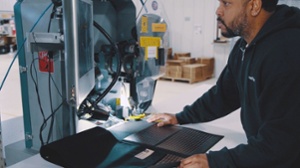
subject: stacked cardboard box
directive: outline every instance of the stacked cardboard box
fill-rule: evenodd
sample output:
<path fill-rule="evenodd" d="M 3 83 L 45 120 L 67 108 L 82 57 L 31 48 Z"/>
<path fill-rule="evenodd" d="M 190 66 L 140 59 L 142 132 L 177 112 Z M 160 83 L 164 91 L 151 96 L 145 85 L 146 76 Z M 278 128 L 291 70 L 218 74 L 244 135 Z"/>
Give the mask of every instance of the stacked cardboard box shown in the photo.
<path fill-rule="evenodd" d="M 214 58 L 202 57 L 204 58 L 194 58 L 190 57 L 190 53 L 174 53 L 174 55 L 173 59 L 168 59 L 167 61 L 164 79 L 181 80 L 185 81 L 189 81 L 191 83 L 202 81 L 209 78 L 213 76 L 214 62 Z"/>

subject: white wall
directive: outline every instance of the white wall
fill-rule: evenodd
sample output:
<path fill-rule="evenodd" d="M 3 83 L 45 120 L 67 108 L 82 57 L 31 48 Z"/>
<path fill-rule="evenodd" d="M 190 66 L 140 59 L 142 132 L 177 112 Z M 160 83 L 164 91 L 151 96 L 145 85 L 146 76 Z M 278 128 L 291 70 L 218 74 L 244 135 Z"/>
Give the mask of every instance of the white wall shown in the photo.
<path fill-rule="evenodd" d="M 169 22 L 171 34 L 171 40 L 170 44 L 173 49 L 173 52 L 191 52 L 191 57 L 214 56 L 213 45 L 213 40 L 215 39 L 216 29 L 216 21 L 215 10 L 217 6 L 218 1 L 212 0 L 163 0 L 159 1 L 162 2 Z"/>
<path fill-rule="evenodd" d="M 163 5 L 158 7 L 159 9 L 163 8 L 163 12 L 165 18 L 169 23 L 168 27 L 170 32 L 170 46 L 173 50 L 173 52 L 191 52 L 192 57 L 210 56 L 214 56 L 213 47 L 213 41 L 216 35 L 216 21 L 215 10 L 219 2 L 215 0 L 155 0 L 156 1 Z M 138 13 L 141 6 L 140 0 L 132 0 L 135 4 L 138 11 L 136 12 Z M 151 3 L 153 0 L 148 0 L 146 5 L 148 9 L 151 8 Z"/>
<path fill-rule="evenodd" d="M 192 57 L 209 56 L 214 56 L 213 41 L 215 39 L 216 29 L 216 21 L 215 10 L 219 2 L 215 0 L 157 0 L 162 3 L 164 8 L 165 13 L 169 22 L 171 35 L 170 33 L 171 40 L 170 42 L 172 49 L 173 47 L 173 52 L 191 52 Z M 0 0 L 0 11 L 13 11 L 13 6 L 17 0 Z M 281 3 L 286 3 L 290 5 L 299 6 L 299 0 L 280 0 Z M 140 5 L 139 0 L 133 0 L 136 4 Z"/>
<path fill-rule="evenodd" d="M 173 49 L 173 52 L 191 52 L 192 57 L 213 56 L 213 41 L 215 37 L 216 27 L 216 21 L 215 10 L 217 6 L 218 1 L 214 0 L 159 0 L 163 5 L 164 10 L 166 15 L 169 22 L 170 33 L 170 44 Z M 17 0 L 0 0 L 0 11 L 13 11 L 13 6 Z"/>
<path fill-rule="evenodd" d="M 16 2 L 16 0 L 0 0 L 0 5 L 1 3 L 0 8 L 0 12 L 5 11 L 13 11 L 13 7 Z"/>

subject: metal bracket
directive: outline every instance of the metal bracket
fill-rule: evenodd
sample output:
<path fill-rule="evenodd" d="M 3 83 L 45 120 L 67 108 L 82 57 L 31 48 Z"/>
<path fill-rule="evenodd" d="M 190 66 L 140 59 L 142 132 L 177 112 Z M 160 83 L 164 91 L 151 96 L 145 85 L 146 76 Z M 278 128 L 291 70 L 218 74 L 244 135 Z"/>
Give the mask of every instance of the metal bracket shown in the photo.
<path fill-rule="evenodd" d="M 42 33 L 33 32 L 28 34 L 28 42 L 31 43 L 42 43 L 55 44 L 59 44 L 63 42 L 64 40 L 63 35 L 59 33 L 46 33 L 40 32 Z"/>
<path fill-rule="evenodd" d="M 39 47 L 50 50 L 62 50 L 64 45 L 64 36 L 60 33 L 54 33 L 36 32 L 31 32 L 33 33 L 28 33 L 27 36 L 28 39 L 27 44 L 28 51 L 31 52 L 36 49 L 34 46 Z"/>

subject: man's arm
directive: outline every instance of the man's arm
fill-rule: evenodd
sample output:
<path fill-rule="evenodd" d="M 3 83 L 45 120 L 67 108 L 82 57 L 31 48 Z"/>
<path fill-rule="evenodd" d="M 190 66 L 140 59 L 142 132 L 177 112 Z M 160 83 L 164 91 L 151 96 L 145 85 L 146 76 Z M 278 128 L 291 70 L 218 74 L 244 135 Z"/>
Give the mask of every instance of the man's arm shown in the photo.
<path fill-rule="evenodd" d="M 223 148 L 222 150 L 209 152 L 207 156 L 211 167 L 270 167 L 274 168 L 279 167 L 300 167 L 300 128 L 300 68 L 293 69 L 295 70 L 292 75 L 287 71 L 286 73 L 276 70 L 277 65 L 274 65 L 274 69 L 267 67 L 265 68 L 272 72 L 277 72 L 266 76 L 265 81 L 264 88 L 260 95 L 258 102 L 259 102 L 259 106 L 258 106 L 263 123 L 260 126 L 257 133 L 250 136 L 248 136 L 248 144 L 241 144 L 232 149 Z M 247 122 L 251 122 L 251 120 L 255 120 L 255 118 L 248 118 Z M 276 64 L 274 59 L 270 64 Z M 277 61 L 281 64 L 282 65 L 284 61 Z M 288 67 L 282 69 L 284 72 Z"/>
<path fill-rule="evenodd" d="M 226 66 L 217 82 L 215 86 L 214 86 L 199 98 L 192 104 L 184 107 L 182 112 L 175 114 L 179 124 L 184 124 L 188 123 L 205 122 L 210 121 L 224 116 L 237 109 L 240 107 L 239 92 L 236 83 L 232 74 L 228 66 Z"/>
<path fill-rule="evenodd" d="M 226 66 L 217 82 L 217 84 L 210 89 L 194 102 L 190 105 L 185 106 L 182 112 L 176 114 L 160 113 L 152 115 L 147 121 L 150 122 L 158 122 L 157 126 L 162 126 L 172 124 L 170 125 L 179 124 L 183 124 L 210 121 L 221 117 L 226 115 L 240 107 L 239 94 L 236 84 L 232 75 L 228 67 Z"/>

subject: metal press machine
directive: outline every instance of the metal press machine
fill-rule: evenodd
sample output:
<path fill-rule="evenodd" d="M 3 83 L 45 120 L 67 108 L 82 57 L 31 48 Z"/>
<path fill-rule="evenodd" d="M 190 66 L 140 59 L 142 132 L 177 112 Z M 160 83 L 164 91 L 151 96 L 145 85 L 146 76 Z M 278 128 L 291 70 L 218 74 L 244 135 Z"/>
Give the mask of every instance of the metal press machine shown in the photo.
<path fill-rule="evenodd" d="M 169 44 L 168 26 L 161 2 L 154 0 L 40 0 L 18 0 L 14 7 L 17 34 L 18 54 L 20 73 L 24 122 L 25 140 L 25 147 L 39 151 L 40 146 L 76 133 L 78 120 L 85 120 L 94 123 L 102 123 L 105 127 L 113 124 L 112 120 L 123 120 L 131 116 L 143 115 L 152 102 L 156 81 L 164 72 L 161 67 L 164 65 Z"/>

